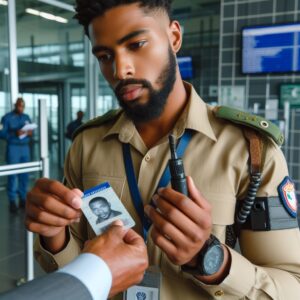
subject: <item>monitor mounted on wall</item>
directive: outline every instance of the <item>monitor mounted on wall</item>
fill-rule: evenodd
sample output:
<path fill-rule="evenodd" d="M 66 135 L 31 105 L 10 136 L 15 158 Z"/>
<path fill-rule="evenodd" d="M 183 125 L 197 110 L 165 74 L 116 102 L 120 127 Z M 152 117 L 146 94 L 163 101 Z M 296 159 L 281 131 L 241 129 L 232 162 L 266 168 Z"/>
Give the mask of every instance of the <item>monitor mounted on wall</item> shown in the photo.
<path fill-rule="evenodd" d="M 279 73 L 300 72 L 300 23 L 291 23 L 289 24 L 282 24 L 263 26 L 244 27 L 242 31 L 242 74 L 248 74 L 273 73 Z"/>

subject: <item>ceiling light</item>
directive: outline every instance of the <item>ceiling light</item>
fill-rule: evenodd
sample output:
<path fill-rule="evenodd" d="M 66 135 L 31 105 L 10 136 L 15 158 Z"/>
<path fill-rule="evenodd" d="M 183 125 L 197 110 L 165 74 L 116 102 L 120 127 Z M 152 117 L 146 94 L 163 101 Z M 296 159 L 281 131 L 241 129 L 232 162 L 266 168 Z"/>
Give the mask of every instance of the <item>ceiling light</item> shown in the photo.
<path fill-rule="evenodd" d="M 4 0 L 0 0 L 0 5 L 7 6 L 8 5 L 8 1 Z"/>
<path fill-rule="evenodd" d="M 28 7 L 25 11 L 30 14 L 32 14 L 38 16 L 40 15 L 40 12 L 37 10 L 29 8 Z"/>
<path fill-rule="evenodd" d="M 54 0 L 36 0 L 47 4 L 48 4 L 52 6 L 58 7 L 65 10 L 69 11 L 73 13 L 75 12 L 75 10 L 73 6 L 69 4 L 64 3 L 60 1 Z"/>
<path fill-rule="evenodd" d="M 68 20 L 59 16 L 56 16 L 52 14 L 44 12 L 39 11 L 34 9 L 28 8 L 25 11 L 30 14 L 42 17 L 43 18 L 61 23 L 68 23 Z"/>
<path fill-rule="evenodd" d="M 49 13 L 41 12 L 40 12 L 39 16 L 49 20 L 55 20 L 55 16 Z"/>
<path fill-rule="evenodd" d="M 64 18 L 60 17 L 56 16 L 58 17 L 55 17 L 55 21 L 62 23 L 68 23 L 68 20 Z"/>

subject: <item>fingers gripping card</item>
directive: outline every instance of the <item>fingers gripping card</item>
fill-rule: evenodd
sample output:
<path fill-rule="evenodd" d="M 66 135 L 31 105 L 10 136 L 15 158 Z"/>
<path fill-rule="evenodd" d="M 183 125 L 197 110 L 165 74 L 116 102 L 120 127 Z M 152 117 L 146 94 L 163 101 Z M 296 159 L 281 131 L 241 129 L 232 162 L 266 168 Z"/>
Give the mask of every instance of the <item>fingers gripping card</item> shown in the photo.
<path fill-rule="evenodd" d="M 93 229 L 96 235 L 100 235 L 116 220 L 122 220 L 126 228 L 131 228 L 136 224 L 108 182 L 105 182 L 84 192 L 82 210 L 89 223 Z"/>

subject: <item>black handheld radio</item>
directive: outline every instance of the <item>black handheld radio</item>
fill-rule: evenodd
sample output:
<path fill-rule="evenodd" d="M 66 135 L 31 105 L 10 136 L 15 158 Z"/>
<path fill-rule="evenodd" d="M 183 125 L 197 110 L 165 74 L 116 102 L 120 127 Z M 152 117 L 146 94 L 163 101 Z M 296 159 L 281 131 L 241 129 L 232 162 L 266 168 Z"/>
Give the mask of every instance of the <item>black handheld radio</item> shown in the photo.
<path fill-rule="evenodd" d="M 174 136 L 173 135 L 169 135 L 169 142 L 171 154 L 171 158 L 169 161 L 169 166 L 171 177 L 171 185 L 173 189 L 187 196 L 188 194 L 186 179 L 185 173 L 184 172 L 184 168 L 182 159 L 177 157 L 176 146 L 176 141 Z"/>

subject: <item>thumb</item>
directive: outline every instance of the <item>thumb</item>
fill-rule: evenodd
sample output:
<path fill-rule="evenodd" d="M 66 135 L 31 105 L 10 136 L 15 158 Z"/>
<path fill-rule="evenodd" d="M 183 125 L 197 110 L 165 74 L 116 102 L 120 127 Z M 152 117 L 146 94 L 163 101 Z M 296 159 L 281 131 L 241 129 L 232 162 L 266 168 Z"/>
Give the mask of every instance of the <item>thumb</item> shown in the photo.
<path fill-rule="evenodd" d="M 123 240 L 123 239 L 126 234 L 128 230 L 123 226 L 123 222 L 119 220 L 116 221 L 112 223 L 112 224 L 106 232 L 107 235 L 112 236 L 112 238 L 117 238 Z"/>
<path fill-rule="evenodd" d="M 201 207 L 209 210 L 211 209 L 211 205 L 202 194 L 195 185 L 193 179 L 189 176 L 187 176 L 187 181 L 189 196 L 193 201 Z"/>
<path fill-rule="evenodd" d="M 144 245 L 144 241 L 142 237 L 133 230 L 131 229 L 129 229 L 124 237 L 124 242 L 128 244 L 135 245 Z"/>
<path fill-rule="evenodd" d="M 196 203 L 201 206 L 203 206 L 203 201 L 205 201 L 204 198 L 200 192 L 195 185 L 193 180 L 191 176 L 187 176 L 187 182 L 189 197 Z"/>
<path fill-rule="evenodd" d="M 91 240 L 87 240 L 86 242 L 85 240 L 84 247 L 84 248 L 88 246 L 91 242 Z"/>
<path fill-rule="evenodd" d="M 72 192 L 78 197 L 74 197 L 76 198 L 76 202 L 74 203 L 72 203 L 73 208 L 77 209 L 81 208 L 82 204 L 82 198 L 84 194 L 83 193 L 80 189 L 74 188 L 73 190 L 72 188 Z"/>
<path fill-rule="evenodd" d="M 195 184 L 191 176 L 188 176 L 186 177 L 187 181 L 187 185 L 190 198 L 192 198 L 194 201 L 194 198 L 199 198 L 200 195 L 201 197 L 200 193 L 195 185 Z"/>
<path fill-rule="evenodd" d="M 71 190 L 75 193 L 75 194 L 81 198 L 83 196 L 83 192 L 79 189 L 77 188 L 75 188 Z"/>
<path fill-rule="evenodd" d="M 123 226 L 124 225 L 122 221 L 122 220 L 119 219 L 115 221 L 110 225 L 113 226 Z"/>

